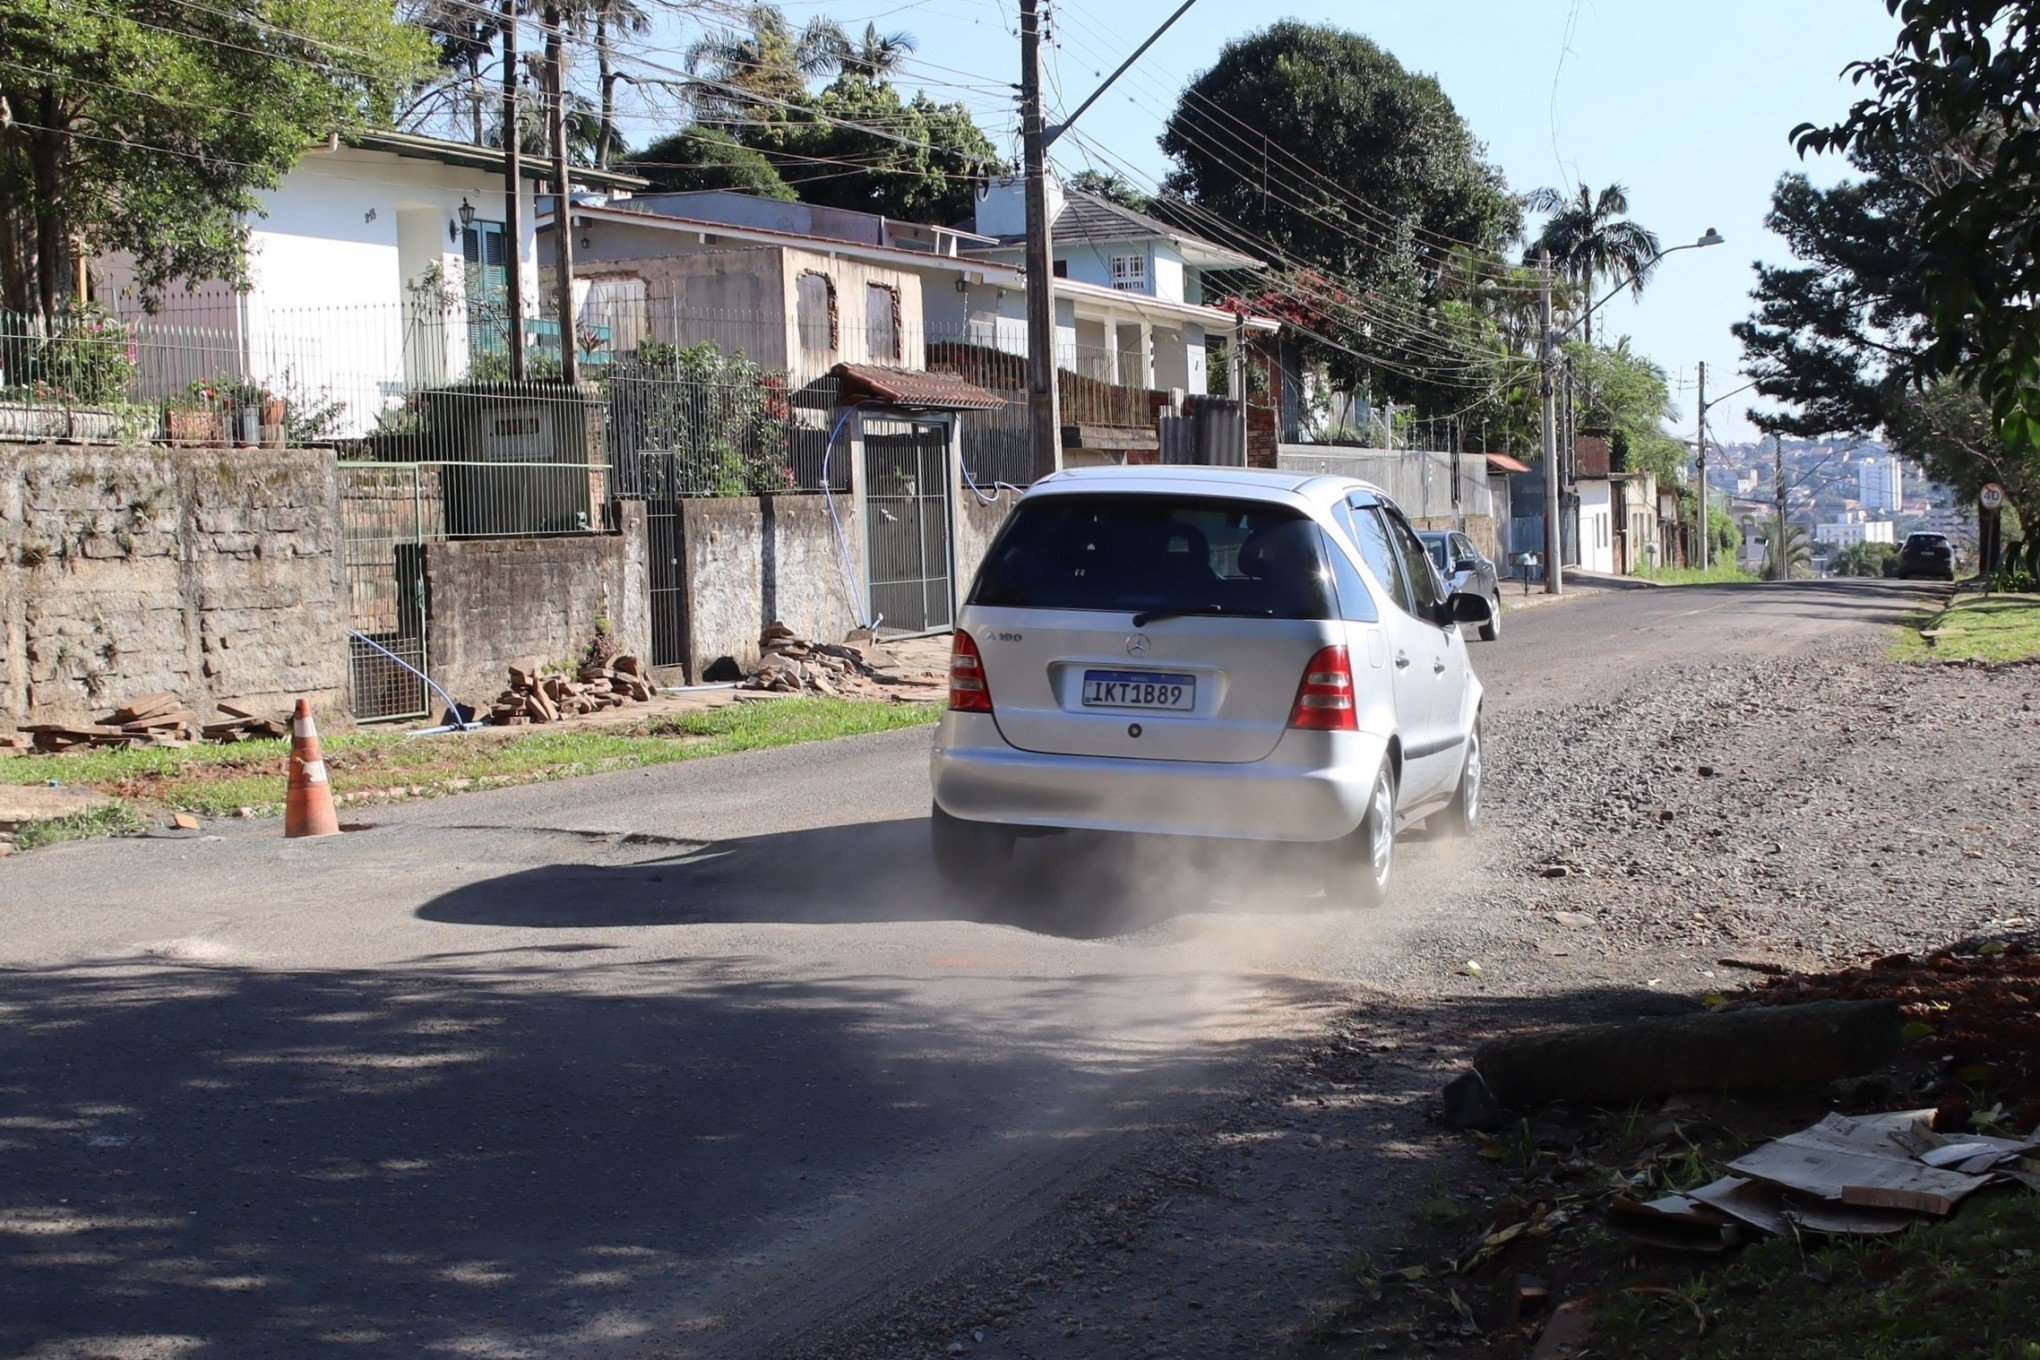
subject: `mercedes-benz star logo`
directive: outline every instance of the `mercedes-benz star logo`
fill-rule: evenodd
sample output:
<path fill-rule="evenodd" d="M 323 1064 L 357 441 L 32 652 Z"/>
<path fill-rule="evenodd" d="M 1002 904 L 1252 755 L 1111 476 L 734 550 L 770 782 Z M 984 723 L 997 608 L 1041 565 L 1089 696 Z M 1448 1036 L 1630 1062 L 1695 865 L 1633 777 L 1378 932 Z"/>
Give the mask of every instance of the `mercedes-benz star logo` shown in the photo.
<path fill-rule="evenodd" d="M 1135 633 L 1128 638 L 1126 644 L 1126 651 L 1130 657 L 1139 657 L 1145 655 L 1149 648 L 1149 639 L 1143 633 Z"/>

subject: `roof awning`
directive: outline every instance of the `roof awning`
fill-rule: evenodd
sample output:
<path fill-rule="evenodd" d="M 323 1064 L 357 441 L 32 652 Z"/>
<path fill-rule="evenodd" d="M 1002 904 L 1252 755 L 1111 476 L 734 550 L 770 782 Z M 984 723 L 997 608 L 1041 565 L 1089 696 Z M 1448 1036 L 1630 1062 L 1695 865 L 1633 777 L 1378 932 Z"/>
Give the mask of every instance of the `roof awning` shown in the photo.
<path fill-rule="evenodd" d="M 1005 399 L 955 373 L 921 371 L 882 366 L 838 363 L 830 373 L 841 380 L 845 399 L 873 399 L 899 407 L 946 410 L 995 410 L 1008 405 Z"/>
<path fill-rule="evenodd" d="M 1490 472 L 1522 473 L 1532 471 L 1529 465 L 1506 454 L 1488 453 L 1485 456 Z"/>

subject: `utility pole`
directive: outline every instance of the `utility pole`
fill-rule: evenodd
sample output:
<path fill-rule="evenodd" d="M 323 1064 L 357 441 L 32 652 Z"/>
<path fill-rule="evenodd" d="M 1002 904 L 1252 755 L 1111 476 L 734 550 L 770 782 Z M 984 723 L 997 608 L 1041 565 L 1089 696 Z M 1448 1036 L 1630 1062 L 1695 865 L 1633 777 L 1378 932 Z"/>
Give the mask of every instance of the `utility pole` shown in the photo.
<path fill-rule="evenodd" d="M 1540 255 L 1540 351 L 1541 428 L 1545 499 L 1544 545 L 1545 549 L 1544 588 L 1546 595 L 1563 594 L 1561 557 L 1560 502 L 1552 349 L 1551 255 L 1547 248 Z"/>
<path fill-rule="evenodd" d="M 520 382 L 525 379 L 524 308 L 522 269 L 522 163 L 518 110 L 517 0 L 503 0 L 501 27 L 503 58 L 502 89 L 502 133 L 505 152 L 505 230 L 507 326 L 506 340 L 510 381 Z"/>
<path fill-rule="evenodd" d="M 1708 569 L 1710 553 L 1710 528 L 1705 419 L 1707 406 L 1705 395 L 1706 370 L 1704 360 L 1698 364 L 1698 390 L 1696 428 L 1696 440 L 1698 479 L 1698 504 L 1697 565 L 1702 572 Z"/>
<path fill-rule="evenodd" d="M 1789 578 L 1790 566 L 1787 527 L 1787 495 L 1782 452 L 1782 436 L 1774 432 L 1774 477 L 1776 508 L 1776 548 L 1773 553 L 1774 579 L 1785 580 Z"/>
<path fill-rule="evenodd" d="M 570 170 L 566 127 L 561 13 L 556 4 L 545 8 L 548 113 L 554 199 L 555 278 L 561 362 L 561 381 L 570 387 L 578 384 L 578 349 L 573 286 L 573 249 Z"/>
<path fill-rule="evenodd" d="M 1235 315 L 1229 366 L 1229 384 L 1232 389 L 1230 394 L 1238 408 L 1233 417 L 1240 453 L 1240 466 L 1247 466 L 1247 445 L 1249 425 L 1247 404 L 1248 394 L 1247 376 L 1248 368 L 1246 316 L 1243 312 Z"/>
<path fill-rule="evenodd" d="M 1055 339 L 1054 285 L 1047 194 L 1047 151 L 1042 104 L 1038 0 L 1020 0 L 1021 102 L 1025 204 L 1025 257 L 1028 351 L 1028 385 L 1033 469 L 1038 477 L 1062 470 Z"/>

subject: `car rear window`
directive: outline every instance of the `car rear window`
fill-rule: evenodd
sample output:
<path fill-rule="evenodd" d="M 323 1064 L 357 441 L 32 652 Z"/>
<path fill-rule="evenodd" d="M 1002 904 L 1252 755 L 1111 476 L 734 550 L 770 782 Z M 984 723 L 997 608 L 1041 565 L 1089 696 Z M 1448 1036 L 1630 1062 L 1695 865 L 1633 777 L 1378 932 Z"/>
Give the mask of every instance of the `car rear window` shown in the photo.
<path fill-rule="evenodd" d="M 995 541 L 981 568 L 971 602 L 979 606 L 1213 614 L 1297 619 L 1336 617 L 1321 532 L 1315 522 L 1295 511 L 1265 503 L 1201 497 L 1121 494 L 1045 496 L 1021 502 Z"/>
<path fill-rule="evenodd" d="M 1442 538 L 1427 538 L 1422 538 L 1433 563 L 1443 572 L 1449 572 L 1447 541 Z"/>

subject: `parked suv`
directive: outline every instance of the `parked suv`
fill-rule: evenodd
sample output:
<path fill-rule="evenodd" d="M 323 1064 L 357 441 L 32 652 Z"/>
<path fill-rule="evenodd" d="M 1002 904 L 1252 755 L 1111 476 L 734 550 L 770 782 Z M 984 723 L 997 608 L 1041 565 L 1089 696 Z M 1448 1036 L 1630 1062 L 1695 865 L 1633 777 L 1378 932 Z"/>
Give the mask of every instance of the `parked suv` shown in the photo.
<path fill-rule="evenodd" d="M 1894 560 L 1893 575 L 1901 579 L 1923 577 L 1954 581 L 1954 560 L 1951 542 L 1945 534 L 1936 532 L 1914 532 L 1908 536 Z"/>
<path fill-rule="evenodd" d="M 1472 832 L 1482 811 L 1481 692 L 1457 624 L 1487 619 L 1485 600 L 1448 593 L 1415 531 L 1382 491 L 1353 479 L 1253 471 L 1153 467 L 1081 469 L 1043 479 L 1022 498 L 988 551 L 953 635 L 949 707 L 938 729 L 933 757 L 932 843 L 938 867 L 952 881 L 982 882 L 1010 857 L 1016 836 L 1071 829 L 1306 843 L 1328 859 L 1332 894 L 1355 903 L 1378 904 L 1390 891 L 1395 833 L 1421 819 L 1438 816 L 1456 833 Z"/>
<path fill-rule="evenodd" d="M 1500 578 L 1495 562 L 1485 556 L 1466 534 L 1456 531 L 1424 531 L 1419 534 L 1449 591 L 1477 595 L 1489 604 L 1489 618 L 1478 625 L 1479 637 L 1485 641 L 1498 641 L 1501 623 Z"/>

